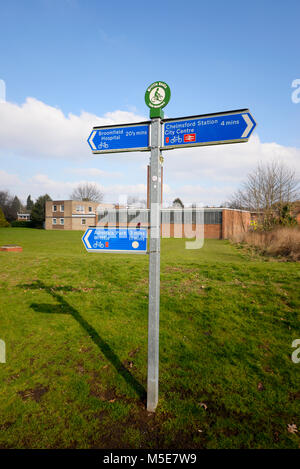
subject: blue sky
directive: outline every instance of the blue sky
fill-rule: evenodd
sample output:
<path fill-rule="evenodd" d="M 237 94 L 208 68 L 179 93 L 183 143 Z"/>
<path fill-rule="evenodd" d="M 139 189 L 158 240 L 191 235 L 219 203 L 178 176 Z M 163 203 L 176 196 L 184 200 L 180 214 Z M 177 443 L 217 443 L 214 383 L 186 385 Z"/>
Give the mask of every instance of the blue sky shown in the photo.
<path fill-rule="evenodd" d="M 82 0 L 33 0 L 8 2 L 0 0 L 0 78 L 6 82 L 6 103 L 0 103 L 0 122 L 5 124 L 0 131 L 0 185 L 23 198 L 30 192 L 35 197 L 48 191 L 53 198 L 67 197 L 73 185 L 84 180 L 93 181 L 100 185 L 108 201 L 116 200 L 120 192 L 142 196 L 145 190 L 147 154 L 93 156 L 84 141 L 98 116 L 103 124 L 147 119 L 149 114 L 144 102 L 145 88 L 155 80 L 164 80 L 171 88 L 171 100 L 165 111 L 168 118 L 216 112 L 249 107 L 258 125 L 249 143 L 221 147 L 175 150 L 165 155 L 165 200 L 177 195 L 190 202 L 221 203 L 240 183 L 257 162 L 277 158 L 299 170 L 300 146 L 300 104 L 292 101 L 292 82 L 300 77 L 299 28 L 300 4 L 298 0 L 255 0 L 243 3 L 235 0 L 207 2 L 167 0 L 163 2 Z"/>

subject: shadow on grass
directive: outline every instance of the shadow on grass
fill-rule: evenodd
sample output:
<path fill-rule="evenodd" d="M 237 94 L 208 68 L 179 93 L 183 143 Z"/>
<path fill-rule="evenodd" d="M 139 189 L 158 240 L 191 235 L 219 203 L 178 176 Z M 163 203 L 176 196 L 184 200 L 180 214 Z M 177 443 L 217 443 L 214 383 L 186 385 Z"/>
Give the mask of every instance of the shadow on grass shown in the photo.
<path fill-rule="evenodd" d="M 50 314 L 71 314 L 74 318 L 88 334 L 106 358 L 109 360 L 116 370 L 133 389 L 142 401 L 145 401 L 146 395 L 146 390 L 133 376 L 122 363 L 118 357 L 111 348 L 101 337 L 98 333 L 81 315 L 78 310 L 71 306 L 58 292 L 61 291 L 63 292 L 74 291 L 73 287 L 65 286 L 56 286 L 54 287 L 45 285 L 42 281 L 35 281 L 35 283 L 19 285 L 22 288 L 44 290 L 57 300 L 59 304 L 55 305 L 51 304 L 43 304 L 31 303 L 31 308 L 38 312 Z"/>

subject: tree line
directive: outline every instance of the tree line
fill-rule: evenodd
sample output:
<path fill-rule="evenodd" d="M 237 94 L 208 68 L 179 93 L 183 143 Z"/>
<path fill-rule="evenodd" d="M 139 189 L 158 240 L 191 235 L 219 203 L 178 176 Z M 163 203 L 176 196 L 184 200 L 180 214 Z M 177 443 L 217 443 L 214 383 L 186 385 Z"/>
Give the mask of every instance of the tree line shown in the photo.
<path fill-rule="evenodd" d="M 52 200 L 50 196 L 47 194 L 38 197 L 35 202 L 31 199 L 31 195 L 28 195 L 26 202 L 24 205 L 16 195 L 11 195 L 9 191 L 5 191 L 1 190 L 0 193 L 0 226 L 9 226 L 10 224 L 13 226 L 22 226 L 20 225 L 35 227 L 39 228 L 43 227 L 44 222 L 45 218 L 45 202 L 48 200 Z M 30 213 L 30 222 L 26 222 L 18 221 L 18 213 Z"/>
<path fill-rule="evenodd" d="M 293 204 L 298 201 L 300 206 L 299 195 L 299 180 L 296 175 L 295 171 L 282 162 L 273 161 L 264 164 L 260 163 L 249 173 L 240 187 L 224 205 L 230 208 L 247 210 L 255 213 L 256 218 L 263 229 L 271 228 L 275 224 L 282 224 L 284 225 L 296 223 L 291 213 Z M 25 222 L 26 226 L 43 227 L 45 219 L 45 204 L 47 200 L 52 200 L 48 194 L 39 196 L 35 202 L 31 199 L 31 195 L 28 195 L 25 206 L 16 195 L 12 195 L 7 191 L 0 191 L 0 226 L 17 225 L 17 215 L 19 213 L 29 212 L 31 216 L 31 223 Z M 71 200 L 91 201 L 100 203 L 103 199 L 103 194 L 95 184 L 86 182 L 78 185 L 70 195 Z M 128 203 L 133 205 L 138 203 L 146 206 L 146 201 L 140 201 L 133 197 L 128 199 Z M 183 201 L 177 197 L 173 202 L 174 207 L 184 207 Z"/>
<path fill-rule="evenodd" d="M 48 194 L 45 194 L 38 197 L 35 202 L 34 202 L 29 194 L 25 204 L 23 204 L 17 196 L 10 194 L 10 192 L 6 190 L 0 190 L 0 227 L 10 226 L 21 226 L 41 228 L 44 226 L 45 216 L 45 205 L 47 200 L 52 200 Z M 79 184 L 70 195 L 71 200 L 86 201 L 101 202 L 103 199 L 103 193 L 99 190 L 95 184 L 86 182 L 88 183 Z M 18 213 L 30 213 L 30 222 L 18 220 Z"/>

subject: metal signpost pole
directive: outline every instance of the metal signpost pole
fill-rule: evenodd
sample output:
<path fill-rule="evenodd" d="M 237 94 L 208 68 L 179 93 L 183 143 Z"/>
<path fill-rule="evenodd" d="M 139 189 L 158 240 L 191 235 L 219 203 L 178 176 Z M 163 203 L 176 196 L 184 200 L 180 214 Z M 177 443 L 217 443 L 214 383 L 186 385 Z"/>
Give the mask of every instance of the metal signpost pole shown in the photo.
<path fill-rule="evenodd" d="M 159 317 L 160 295 L 160 228 L 161 222 L 160 218 L 161 196 L 161 171 L 160 154 L 161 132 L 161 118 L 153 118 L 151 122 L 151 146 L 150 169 L 150 227 L 149 250 L 149 297 L 148 320 L 148 366 L 147 389 L 147 410 L 151 412 L 155 411 L 158 400 L 159 351 Z"/>
<path fill-rule="evenodd" d="M 149 249 L 149 296 L 148 319 L 148 366 L 147 389 L 147 410 L 151 412 L 155 411 L 158 401 L 159 349 L 159 318 L 160 296 L 160 252 L 161 218 L 161 150 L 170 150 L 175 148 L 232 143 L 247 142 L 257 124 L 247 108 L 228 112 L 171 119 L 164 119 L 163 108 L 168 104 L 171 94 L 170 87 L 164 82 L 158 81 L 151 84 L 147 89 L 145 95 L 145 101 L 150 110 L 151 121 L 141 123 L 94 127 L 88 139 L 91 150 L 94 154 L 113 153 L 132 151 L 151 151 L 149 184 L 150 188 L 150 226 Z M 125 231 L 133 231 L 126 229 L 103 230 L 90 228 L 84 234 L 82 240 L 88 252 L 133 252 L 142 254 L 146 252 L 146 232 L 142 235 L 142 230 L 138 230 L 125 236 Z M 149 146 L 149 130 L 151 126 L 151 130 Z"/>

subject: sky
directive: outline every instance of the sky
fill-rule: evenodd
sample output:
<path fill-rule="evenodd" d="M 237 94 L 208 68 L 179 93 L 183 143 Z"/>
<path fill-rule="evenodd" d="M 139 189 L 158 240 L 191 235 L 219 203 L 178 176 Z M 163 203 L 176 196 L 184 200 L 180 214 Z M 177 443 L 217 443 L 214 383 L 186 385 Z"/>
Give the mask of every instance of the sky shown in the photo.
<path fill-rule="evenodd" d="M 93 155 L 86 141 L 94 125 L 103 125 L 144 121 L 149 119 L 149 110 L 145 104 L 144 96 L 147 86 L 157 80 L 165 81 L 171 87 L 171 99 L 165 110 L 165 117 L 174 118 L 248 108 L 258 124 L 248 143 L 180 149 L 164 152 L 164 201 L 167 205 L 178 196 L 187 204 L 221 205 L 227 200 L 259 162 L 280 161 L 292 168 L 300 175 L 300 73 L 299 30 L 300 0 L 253 0 L 249 3 L 235 0 L 217 0 L 213 2 L 166 0 L 160 2 L 83 0 L 0 0 L 0 190 L 8 190 L 24 201 L 30 193 L 33 199 L 47 192 L 53 199 L 68 199 L 74 187 L 83 182 L 94 182 L 103 193 L 105 202 L 115 202 L 127 195 L 146 198 L 146 170 L 150 154 L 146 152 Z"/>

